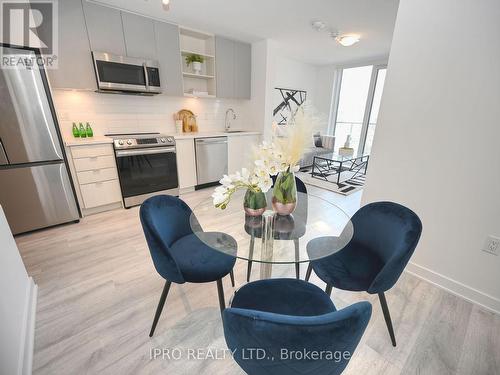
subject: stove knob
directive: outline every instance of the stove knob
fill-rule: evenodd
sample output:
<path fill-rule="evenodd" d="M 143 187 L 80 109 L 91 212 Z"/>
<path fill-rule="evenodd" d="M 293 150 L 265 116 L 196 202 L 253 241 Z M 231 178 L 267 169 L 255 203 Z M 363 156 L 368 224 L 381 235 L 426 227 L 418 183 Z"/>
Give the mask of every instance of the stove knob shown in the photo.
<path fill-rule="evenodd" d="M 165 138 L 161 138 L 160 140 L 163 144 L 164 142 L 165 144 L 166 140 Z"/>
<path fill-rule="evenodd" d="M 123 145 L 124 144 L 123 140 L 119 140 L 118 143 L 119 145 Z"/>
<path fill-rule="evenodd" d="M 167 141 L 171 143 L 172 141 L 173 143 L 173 138 L 169 137 L 168 136 Z"/>
<path fill-rule="evenodd" d="M 127 144 L 130 145 L 132 145 L 132 140 L 128 139 L 130 140 L 127 140 Z"/>

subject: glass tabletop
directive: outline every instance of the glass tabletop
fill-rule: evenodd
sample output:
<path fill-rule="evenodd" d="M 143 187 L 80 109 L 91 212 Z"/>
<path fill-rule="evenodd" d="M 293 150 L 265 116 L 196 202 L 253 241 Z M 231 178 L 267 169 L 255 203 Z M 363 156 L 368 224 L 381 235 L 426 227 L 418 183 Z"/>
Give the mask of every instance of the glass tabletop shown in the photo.
<path fill-rule="evenodd" d="M 315 195 L 298 193 L 296 210 L 290 215 L 281 216 L 272 211 L 271 203 L 272 191 L 267 193 L 268 210 L 261 216 L 254 217 L 246 215 L 243 208 L 243 200 L 245 191 L 236 191 L 225 210 L 215 208 L 211 198 L 204 201 L 194 207 L 190 220 L 191 228 L 199 239 L 209 246 L 216 250 L 241 259 L 264 263 L 299 263 L 323 258 L 339 251 L 351 240 L 353 233 L 353 227 L 349 217 L 344 211 L 337 206 Z"/>

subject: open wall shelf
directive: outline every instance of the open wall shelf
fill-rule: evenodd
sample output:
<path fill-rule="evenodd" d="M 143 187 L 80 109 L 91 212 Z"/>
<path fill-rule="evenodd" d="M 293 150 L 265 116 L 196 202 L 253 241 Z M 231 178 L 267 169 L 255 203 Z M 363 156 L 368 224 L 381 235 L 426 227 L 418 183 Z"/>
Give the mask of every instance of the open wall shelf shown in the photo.
<path fill-rule="evenodd" d="M 183 78 L 184 96 L 209 97 L 216 97 L 215 43 L 215 35 L 192 29 L 179 27 L 180 39 L 180 56 L 182 64 Z M 191 65 L 186 65 L 185 57 L 191 54 L 197 54 L 203 57 L 202 69 L 200 74 L 195 73 Z"/>

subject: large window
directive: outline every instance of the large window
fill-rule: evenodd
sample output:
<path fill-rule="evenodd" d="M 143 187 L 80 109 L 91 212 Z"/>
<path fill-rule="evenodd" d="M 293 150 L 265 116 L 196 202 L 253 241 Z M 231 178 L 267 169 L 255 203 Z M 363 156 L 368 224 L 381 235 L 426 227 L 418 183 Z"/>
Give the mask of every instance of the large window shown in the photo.
<path fill-rule="evenodd" d="M 343 69 L 341 74 L 340 89 L 338 92 L 338 103 L 336 113 L 334 133 L 336 137 L 335 150 L 337 153 L 339 148 L 344 146 L 346 139 L 350 134 L 351 140 L 350 146 L 354 149 L 355 154 L 362 153 L 370 153 L 376 126 L 377 118 L 385 79 L 386 67 L 370 65 Z"/>

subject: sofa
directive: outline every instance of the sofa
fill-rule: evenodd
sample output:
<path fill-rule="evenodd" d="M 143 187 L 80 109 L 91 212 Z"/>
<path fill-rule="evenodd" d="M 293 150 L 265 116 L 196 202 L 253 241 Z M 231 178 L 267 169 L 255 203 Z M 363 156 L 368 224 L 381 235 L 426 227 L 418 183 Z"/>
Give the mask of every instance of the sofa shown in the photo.
<path fill-rule="evenodd" d="M 312 143 L 311 147 L 306 148 L 303 156 L 299 163 L 300 169 L 306 168 L 312 166 L 313 162 L 313 158 L 316 156 L 328 156 L 332 154 L 334 150 L 335 140 L 335 136 L 323 135 L 314 135 L 313 138 L 314 142 Z"/>

